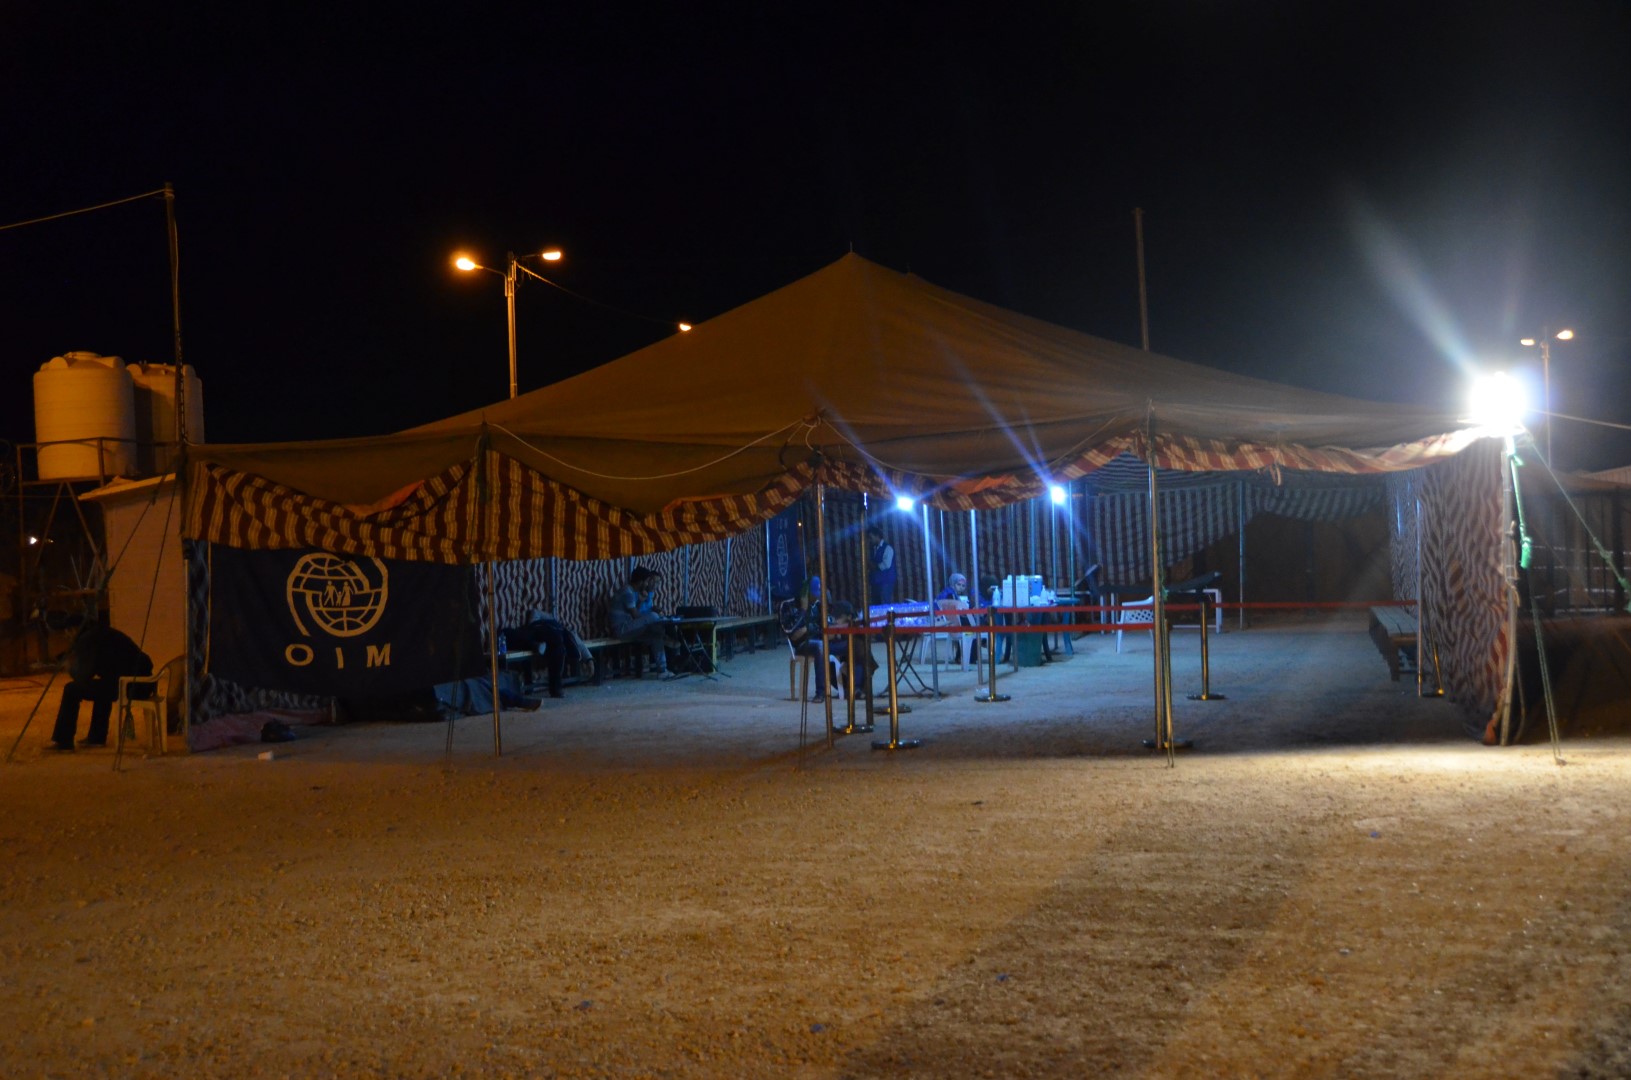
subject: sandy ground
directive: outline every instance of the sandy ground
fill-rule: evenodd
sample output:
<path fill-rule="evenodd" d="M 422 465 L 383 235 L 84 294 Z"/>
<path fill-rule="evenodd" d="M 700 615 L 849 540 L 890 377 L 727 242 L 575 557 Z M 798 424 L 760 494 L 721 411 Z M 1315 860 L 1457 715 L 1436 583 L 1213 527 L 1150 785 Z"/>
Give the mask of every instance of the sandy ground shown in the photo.
<path fill-rule="evenodd" d="M 43 755 L 55 691 L 0 775 L 0 1012 L 4 1076 L 965 1076 L 1332 1077 L 1631 1076 L 1631 799 L 1631 743 L 1619 738 L 1567 743 L 1561 768 L 1547 746 L 1488 749 L 1468 738 L 1453 707 L 1392 683 L 1361 626 L 1352 619 L 1232 632 L 1214 641 L 1212 689 L 1228 700 L 1198 703 L 1194 634 L 1178 638 L 1179 733 L 1197 740 L 1173 767 L 1138 744 L 1151 727 L 1148 637 L 1117 657 L 1112 638 L 1083 639 L 1071 660 L 1003 678 L 1010 703 L 974 703 L 972 674 L 946 673 L 944 700 L 915 700 L 901 730 L 922 748 L 875 752 L 862 734 L 800 752 L 784 651 L 737 656 L 723 680 L 619 681 L 504 717 L 504 757 L 493 758 L 491 719 L 460 720 L 449 756 L 444 725 L 377 724 L 308 729 L 264 762 L 258 745 L 113 765 L 112 751 Z M 0 735 L 10 749 L 43 681 L 0 682 Z"/>

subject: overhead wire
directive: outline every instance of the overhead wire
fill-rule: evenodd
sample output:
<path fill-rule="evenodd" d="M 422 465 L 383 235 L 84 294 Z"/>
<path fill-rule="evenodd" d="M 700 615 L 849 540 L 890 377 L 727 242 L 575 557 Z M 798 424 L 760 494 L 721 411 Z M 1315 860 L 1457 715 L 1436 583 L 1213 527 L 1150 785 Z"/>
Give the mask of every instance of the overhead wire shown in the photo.
<path fill-rule="evenodd" d="M 0 226 L 1 232 L 101 210 L 128 203 L 166 194 L 165 189 L 151 191 L 94 205 L 43 216 Z"/>

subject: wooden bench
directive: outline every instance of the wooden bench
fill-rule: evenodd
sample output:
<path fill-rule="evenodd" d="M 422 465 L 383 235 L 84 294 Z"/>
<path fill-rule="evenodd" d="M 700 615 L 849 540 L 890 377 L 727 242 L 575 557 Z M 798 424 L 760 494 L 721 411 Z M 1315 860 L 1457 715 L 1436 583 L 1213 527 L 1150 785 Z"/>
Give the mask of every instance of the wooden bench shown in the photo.
<path fill-rule="evenodd" d="M 763 638 L 763 647 L 769 647 L 779 635 L 779 621 L 775 615 L 764 614 L 751 616 L 739 616 L 724 618 L 714 624 L 710 645 L 711 653 L 717 663 L 719 652 L 719 638 L 722 633 L 725 639 L 725 660 L 733 658 L 738 637 L 745 637 L 748 652 L 755 652 L 761 645 L 761 634 Z"/>
<path fill-rule="evenodd" d="M 594 685 L 601 685 L 609 673 L 614 677 L 625 673 L 637 678 L 643 674 L 645 663 L 649 655 L 649 644 L 644 641 L 606 637 L 602 638 L 583 639 L 583 644 L 590 653 L 592 670 L 589 681 Z"/>
<path fill-rule="evenodd" d="M 1417 662 L 1417 647 L 1418 625 L 1417 617 L 1409 608 L 1393 606 L 1370 607 L 1370 635 L 1387 663 L 1393 681 L 1399 682 L 1401 671 L 1415 673 Z"/>

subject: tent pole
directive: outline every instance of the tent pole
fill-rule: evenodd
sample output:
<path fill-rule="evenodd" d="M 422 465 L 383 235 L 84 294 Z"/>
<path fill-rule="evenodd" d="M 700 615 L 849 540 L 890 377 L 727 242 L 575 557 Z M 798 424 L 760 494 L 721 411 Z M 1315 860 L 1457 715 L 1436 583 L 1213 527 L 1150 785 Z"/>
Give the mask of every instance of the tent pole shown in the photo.
<path fill-rule="evenodd" d="M 968 512 L 969 532 L 971 592 L 975 597 L 979 598 L 980 564 L 978 545 L 978 535 L 976 511 L 971 508 Z"/>
<path fill-rule="evenodd" d="M 729 613 L 730 587 L 732 564 L 732 537 L 726 537 L 725 542 L 725 564 L 723 590 L 718 611 L 722 614 Z"/>
<path fill-rule="evenodd" d="M 1421 696 L 1423 656 L 1422 648 L 1423 644 L 1422 623 L 1425 613 L 1421 598 L 1422 582 L 1421 562 L 1422 554 L 1422 504 L 1419 494 L 1415 501 L 1416 518 L 1415 589 L 1417 633 L 1416 637 L 1417 697 Z"/>
<path fill-rule="evenodd" d="M 1502 531 L 1502 571 L 1507 593 L 1507 654 L 1502 687 L 1497 705 L 1499 724 L 1498 745 L 1509 745 L 1511 738 L 1512 695 L 1516 679 L 1517 570 L 1512 525 L 1514 497 L 1510 461 L 1516 450 L 1513 436 L 1506 436 L 1502 461 L 1503 474 L 1501 527 Z M 1418 598 L 1418 627 L 1420 620 L 1420 602 Z M 1419 667 L 1422 658 L 1418 652 L 1417 662 Z"/>
<path fill-rule="evenodd" d="M 1134 213 L 1140 319 L 1142 350 L 1149 352 L 1150 344 L 1145 265 L 1145 256 L 1143 230 L 1143 213 L 1141 208 L 1135 208 Z"/>
<path fill-rule="evenodd" d="M 496 758 L 502 756 L 499 682 L 499 649 L 496 604 L 496 562 L 490 559 L 487 564 L 489 621 L 488 632 L 491 673 L 491 692 L 493 707 L 494 735 L 494 753 Z"/>
<path fill-rule="evenodd" d="M 1152 673 L 1155 693 L 1155 733 L 1154 748 L 1168 750 L 1167 739 L 1168 720 L 1164 710 L 1162 644 L 1165 614 L 1162 599 L 1162 580 L 1158 528 L 1158 488 L 1157 471 L 1152 446 L 1148 472 L 1148 512 L 1152 590 L 1152 636 L 1154 660 Z"/>
<path fill-rule="evenodd" d="M 870 630 L 870 607 L 867 539 L 866 528 L 869 520 L 870 506 L 869 496 L 863 491 L 861 521 L 855 531 L 859 566 L 863 569 L 860 578 L 860 599 L 859 612 L 861 624 Z M 845 734 L 856 732 L 871 732 L 875 728 L 876 711 L 871 672 L 873 640 L 869 632 L 863 639 L 861 645 L 869 662 L 866 672 L 864 692 L 866 706 L 864 719 L 860 724 L 856 724 L 853 706 L 848 707 Z"/>
<path fill-rule="evenodd" d="M 932 569 L 932 548 L 929 521 L 929 508 L 926 502 L 921 505 L 921 517 L 923 544 L 925 557 L 926 593 L 928 606 L 930 610 L 928 620 L 930 633 L 928 639 L 931 667 L 931 680 L 935 700 L 941 697 L 938 679 L 937 651 L 934 638 L 935 626 L 938 616 L 937 605 L 933 599 L 935 592 L 933 585 L 935 579 Z M 898 732 L 892 732 L 892 736 Z"/>
<path fill-rule="evenodd" d="M 1162 564 L 1158 507 L 1158 469 L 1152 432 L 1149 442 L 1149 527 L 1151 546 L 1152 580 L 1152 635 L 1155 657 L 1154 667 L 1156 690 L 1156 739 L 1144 743 L 1148 747 L 1165 751 L 1170 767 L 1175 765 L 1177 748 L 1188 748 L 1188 743 L 1179 744 L 1174 736 L 1169 631 L 1165 606 L 1164 568 Z"/>
<path fill-rule="evenodd" d="M 1243 631 L 1246 625 L 1246 614 L 1244 605 L 1246 600 L 1245 586 L 1246 582 L 1246 486 L 1244 481 L 1238 481 L 1238 572 L 1237 595 L 1241 606 L 1237 611 L 1238 618 L 1237 623 L 1239 629 Z"/>
<path fill-rule="evenodd" d="M 819 596 L 819 617 L 821 629 L 821 648 L 819 677 L 823 692 L 826 737 L 829 748 L 833 746 L 834 740 L 829 648 L 826 631 L 828 624 L 828 597 L 831 587 L 828 577 L 826 532 L 825 527 L 825 483 L 817 483 L 816 490 L 818 564 L 821 586 Z"/>

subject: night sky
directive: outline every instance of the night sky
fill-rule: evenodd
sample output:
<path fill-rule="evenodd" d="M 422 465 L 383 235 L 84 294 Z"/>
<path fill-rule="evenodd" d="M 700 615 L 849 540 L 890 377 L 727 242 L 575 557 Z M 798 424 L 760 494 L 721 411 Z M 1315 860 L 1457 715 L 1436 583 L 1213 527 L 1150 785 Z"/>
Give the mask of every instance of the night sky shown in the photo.
<path fill-rule="evenodd" d="M 500 280 L 450 269 L 460 247 L 497 266 L 506 252 L 560 245 L 568 258 L 549 275 L 595 304 L 526 280 L 518 293 L 519 380 L 524 392 L 617 357 L 669 333 L 668 320 L 701 321 L 828 264 L 849 250 L 955 290 L 1106 338 L 1139 342 L 1133 208 L 1144 208 L 1152 347 L 1176 357 L 1324 391 L 1459 409 L 1468 365 L 1537 372 L 1539 359 L 1515 340 L 1548 324 L 1580 334 L 1552 352 L 1555 409 L 1631 425 L 1631 6 L 1623 3 L 1237 3 L 984 5 L 966 17 L 945 6 L 762 6 L 712 15 L 695 5 L 442 7 L 434 17 L 269 5 L 123 6 L 94 14 L 79 4 L 16 2 L 0 13 L 0 144 L 6 149 L 0 225 L 176 185 L 184 354 L 203 379 L 208 438 L 219 443 L 338 437 L 395 431 L 503 398 L 508 389 Z M 164 204 L 153 199 L 0 234 L 0 439 L 32 441 L 31 374 L 50 357 L 75 348 L 158 362 L 173 357 Z M 1631 441 L 1562 423 L 1555 434 L 1560 465 L 1599 468 L 1631 462 Z"/>

